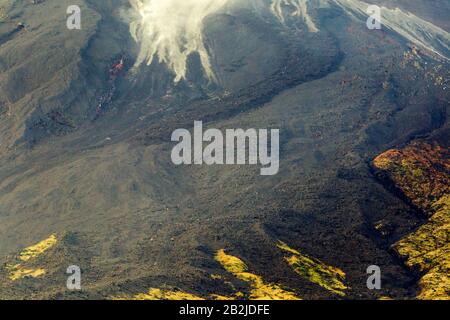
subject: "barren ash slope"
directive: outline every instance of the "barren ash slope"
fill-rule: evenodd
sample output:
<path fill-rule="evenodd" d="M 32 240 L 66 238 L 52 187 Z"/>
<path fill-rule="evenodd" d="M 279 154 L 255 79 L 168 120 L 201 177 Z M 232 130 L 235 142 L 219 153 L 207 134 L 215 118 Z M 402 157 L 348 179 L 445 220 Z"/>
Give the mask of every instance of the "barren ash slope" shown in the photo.
<path fill-rule="evenodd" d="M 358 0 L 160 0 L 46 0 L 36 4 L 23 0 L 0 0 L 0 298 L 103 299 L 309 299 L 448 298 L 446 261 L 433 260 L 448 247 L 447 207 L 441 204 L 448 198 L 448 126 L 450 36 L 447 20 L 450 9 L 448 1 L 372 1 L 382 6 L 383 30 L 369 30 L 366 26 L 368 4 Z M 279 128 L 281 133 L 280 174 L 261 177 L 258 166 L 174 166 L 171 161 L 171 134 L 177 128 L 190 128 L 201 119 L 205 128 Z M 382 267 L 382 291 L 368 291 L 366 268 L 372 264 Z M 66 290 L 67 266 L 81 266 L 83 291 Z M 66 29 L 67 6 L 79 4 L 82 14 L 82 30 Z M 413 193 L 414 185 L 433 181 L 433 174 L 440 178 L 439 193 Z M 437 242 L 428 238 L 436 224 L 441 236 Z M 431 253 L 432 260 L 416 261 L 422 251 Z M 413 167 L 401 167 L 411 159 Z M 439 278 L 439 290 L 432 290 Z"/>

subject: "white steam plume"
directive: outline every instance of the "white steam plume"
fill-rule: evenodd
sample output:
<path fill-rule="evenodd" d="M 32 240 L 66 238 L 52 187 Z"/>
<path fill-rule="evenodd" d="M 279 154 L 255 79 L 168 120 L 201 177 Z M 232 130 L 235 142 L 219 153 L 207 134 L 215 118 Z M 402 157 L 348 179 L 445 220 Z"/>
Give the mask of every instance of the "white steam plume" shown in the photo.
<path fill-rule="evenodd" d="M 302 19 L 310 32 L 318 32 L 319 30 L 311 17 L 308 12 L 308 4 L 309 0 L 273 0 L 271 5 L 271 9 L 274 14 L 282 23 L 285 23 L 285 16 L 286 14 L 284 8 L 288 7 L 289 8 L 293 9 L 290 15 L 297 18 Z"/>
<path fill-rule="evenodd" d="M 203 36 L 203 20 L 209 15 L 220 12 L 231 13 L 235 10 L 250 9 L 259 13 L 270 13 L 279 23 L 289 26 L 292 19 L 297 19 L 305 24 L 309 32 L 319 32 L 319 27 L 309 11 L 321 7 L 336 6 L 341 8 L 344 13 L 361 21 L 361 27 L 365 27 L 366 11 L 369 5 L 365 2 L 360 0 L 129 0 L 133 11 L 129 14 L 131 34 L 139 44 L 140 49 L 135 68 L 145 63 L 149 65 L 156 59 L 167 66 L 175 75 L 175 83 L 186 78 L 188 57 L 193 53 L 198 53 L 206 77 L 213 82 L 217 82 Z M 385 27 L 392 30 L 412 42 L 448 58 L 450 54 L 450 37 L 449 33 L 426 21 L 410 13 L 395 9 L 382 8 L 382 22 Z"/>
<path fill-rule="evenodd" d="M 409 41 L 417 45 L 437 54 L 445 59 L 449 59 L 450 55 L 450 34 L 432 23 L 425 20 L 409 12 L 405 12 L 398 8 L 391 9 L 382 6 L 381 11 L 383 27 L 390 29 Z M 359 0 L 332 0 L 348 14 L 358 19 L 366 16 L 367 8 L 369 4 Z"/>
<path fill-rule="evenodd" d="M 214 73 L 207 50 L 204 45 L 203 32 L 203 21 L 208 15 L 235 7 L 241 8 L 246 7 L 255 10 L 269 10 L 281 23 L 285 23 L 285 17 L 289 15 L 303 19 L 309 30 L 316 33 L 318 29 L 308 13 L 307 4 L 308 0 L 129 0 L 132 7 L 130 27 L 131 34 L 140 47 L 135 67 L 145 64 L 150 65 L 156 58 L 161 63 L 166 64 L 175 74 L 175 82 L 185 79 L 187 70 L 187 58 L 193 53 L 197 53 L 200 57 L 202 67 L 207 78 L 211 81 L 216 81 Z"/>
<path fill-rule="evenodd" d="M 175 81 L 177 82 L 185 78 L 187 69 L 187 60 L 190 54 L 195 53 L 199 54 L 202 66 L 206 75 L 209 79 L 214 80 L 214 74 L 210 62 L 208 53 L 204 45 L 202 28 L 203 26 L 203 19 L 207 16 L 220 10 L 228 0 L 129 0 L 136 13 L 135 20 L 131 22 L 130 28 L 132 36 L 140 45 L 140 52 L 135 65 L 140 65 L 143 63 L 151 64 L 157 56 L 160 62 L 164 63 L 176 74 Z"/>

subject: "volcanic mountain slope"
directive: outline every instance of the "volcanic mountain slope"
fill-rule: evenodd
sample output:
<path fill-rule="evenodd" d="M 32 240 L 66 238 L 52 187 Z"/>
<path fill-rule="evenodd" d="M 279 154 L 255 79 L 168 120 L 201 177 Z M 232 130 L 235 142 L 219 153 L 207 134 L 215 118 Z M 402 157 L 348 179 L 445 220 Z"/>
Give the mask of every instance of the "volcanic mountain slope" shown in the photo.
<path fill-rule="evenodd" d="M 82 9 L 82 31 L 66 30 L 65 11 L 74 1 L 47 0 L 35 5 L 27 1 L 0 1 L 4 18 L 0 26 L 0 137 L 0 216 L 1 298 L 220 298 L 253 298 L 257 293 L 282 298 L 413 298 L 418 295 L 417 277 L 388 248 L 427 221 L 405 198 L 380 184 L 368 165 L 379 153 L 448 126 L 449 78 L 445 49 L 449 35 L 438 27 L 411 1 L 410 7 L 416 15 L 402 24 L 379 30 L 367 30 L 363 14 L 351 5 L 359 1 L 307 1 L 307 14 L 294 5 L 305 1 L 288 1 L 273 12 L 270 1 L 254 2 L 252 6 L 235 1 L 203 17 L 200 29 L 186 30 L 187 25 L 173 24 L 198 44 L 183 60 L 146 50 L 148 32 L 160 27 L 146 21 L 127 0 L 76 1 Z M 170 159 L 172 131 L 179 128 L 190 128 L 196 120 L 203 120 L 205 128 L 279 128 L 281 133 L 281 164 L 278 176 L 261 177 L 257 166 L 174 166 Z M 67 291 L 65 270 L 71 265 L 81 266 L 83 291 Z M 383 290 L 368 291 L 366 268 L 375 264 L 383 269 Z M 25 262 L 20 252 L 53 237 L 52 246 Z M 434 36 L 417 39 L 418 31 L 405 38 L 401 30 L 407 24 Z M 117 74 L 114 68 L 123 58 L 124 65 Z M 14 32 L 20 21 L 26 28 Z M 170 63 L 182 61 L 181 70 Z M 430 4 L 430 12 L 443 10 Z M 377 227 L 382 220 L 385 227 L 381 232 Z M 161 20 L 168 26 L 176 22 Z"/>
<path fill-rule="evenodd" d="M 428 21 L 432 21 L 436 25 L 447 31 L 450 31 L 450 24 L 447 13 L 450 8 L 450 4 L 447 0 L 421 1 L 397 0 L 398 1 L 386 0 L 374 0 L 370 3 L 386 6 L 390 8 L 395 8 L 397 7 L 410 12 Z"/>
<path fill-rule="evenodd" d="M 447 133 L 443 135 L 445 140 L 432 138 L 427 141 L 415 141 L 402 149 L 394 149 L 386 152 L 377 157 L 374 161 L 375 168 L 381 172 L 387 174 L 388 178 L 400 189 L 411 202 L 425 213 L 430 216 L 429 222 L 399 241 L 394 247 L 399 256 L 405 259 L 407 265 L 416 270 L 423 276 L 420 281 L 421 292 L 418 297 L 422 299 L 450 299 L 449 263 L 450 211 L 450 158 Z"/>

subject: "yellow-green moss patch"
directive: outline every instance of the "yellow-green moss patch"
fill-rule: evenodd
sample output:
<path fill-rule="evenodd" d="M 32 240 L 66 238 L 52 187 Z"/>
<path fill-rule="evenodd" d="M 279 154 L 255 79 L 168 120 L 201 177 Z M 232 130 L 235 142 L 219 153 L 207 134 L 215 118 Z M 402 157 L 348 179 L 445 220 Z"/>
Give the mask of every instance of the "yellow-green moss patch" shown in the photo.
<path fill-rule="evenodd" d="M 233 274 L 237 278 L 250 284 L 251 289 L 249 296 L 249 300 L 300 300 L 300 298 L 293 292 L 285 290 L 279 285 L 265 282 L 261 276 L 248 272 L 248 266 L 239 258 L 225 253 L 224 249 L 217 251 L 216 260 L 223 266 L 225 270 Z"/>
<path fill-rule="evenodd" d="M 26 265 L 30 263 L 31 261 L 45 252 L 55 245 L 57 242 L 57 238 L 55 234 L 53 234 L 46 239 L 36 244 L 26 248 L 21 252 L 20 252 L 16 261 L 20 261 L 20 263 L 14 263 L 10 264 L 5 268 L 8 272 L 8 278 L 13 281 L 16 281 L 25 278 L 29 277 L 36 278 L 44 276 L 46 274 L 46 270 L 43 268 L 37 268 L 27 267 Z"/>
<path fill-rule="evenodd" d="M 19 255 L 20 260 L 24 261 L 25 262 L 40 255 L 52 247 L 57 243 L 57 239 L 55 233 L 48 238 L 32 246 L 25 248 Z"/>
<path fill-rule="evenodd" d="M 300 253 L 299 251 L 291 248 L 285 243 L 280 241 L 278 244 L 278 248 L 292 255 L 285 257 L 287 262 L 297 274 L 310 281 L 340 296 L 346 296 L 344 291 L 348 287 L 344 284 L 345 274 L 341 269 L 327 265 L 319 260 Z"/>
<path fill-rule="evenodd" d="M 9 279 L 13 281 L 28 277 L 37 278 L 42 276 L 46 273 L 45 269 L 40 268 L 36 269 L 26 268 L 22 266 L 19 264 L 15 265 L 11 265 L 7 267 L 7 269 L 9 273 Z"/>
<path fill-rule="evenodd" d="M 395 244 L 394 248 L 400 256 L 404 259 L 407 266 L 420 272 L 422 276 L 419 282 L 420 289 L 419 299 L 440 299 L 450 300 L 450 160 L 450 150 L 440 145 L 436 142 L 414 141 L 404 148 L 387 151 L 377 157 L 373 163 L 375 168 L 386 173 L 393 183 L 417 206 L 430 216 L 429 221 L 424 225 Z"/>
<path fill-rule="evenodd" d="M 428 300 L 432 299 L 445 300 L 450 300 L 450 195 L 446 195 L 432 205 L 436 212 L 428 222 L 419 229 L 398 242 L 395 246 L 395 248 L 399 255 L 405 259 L 407 266 L 417 269 L 424 275 L 419 282 L 421 290 L 418 298 Z"/>

